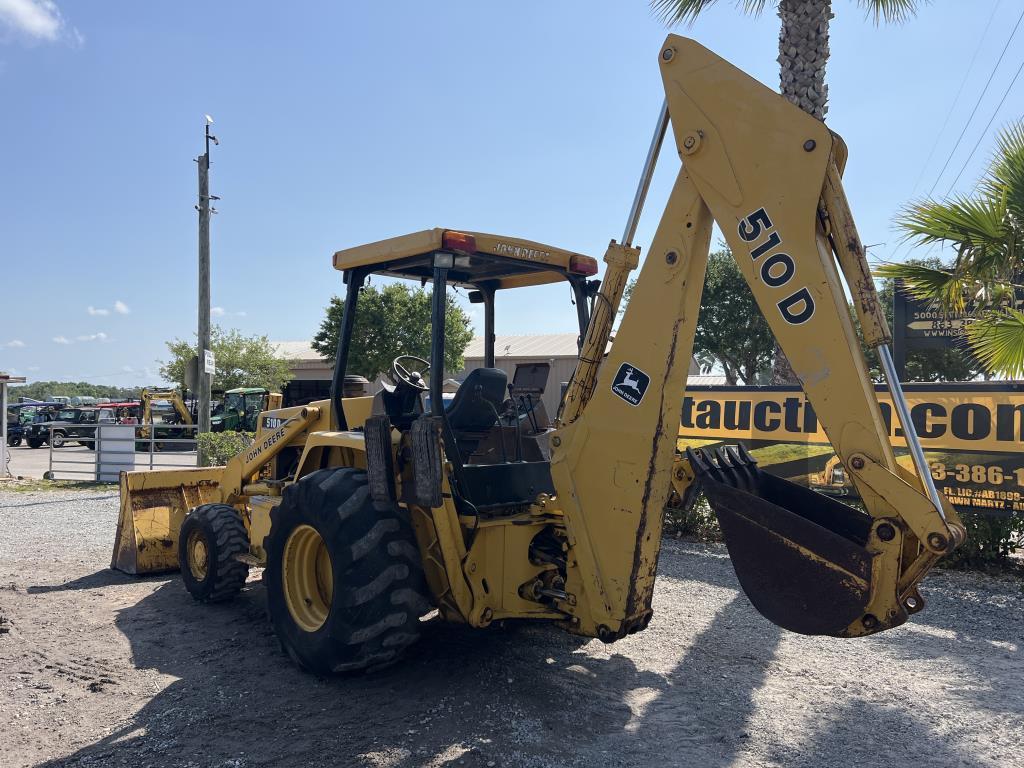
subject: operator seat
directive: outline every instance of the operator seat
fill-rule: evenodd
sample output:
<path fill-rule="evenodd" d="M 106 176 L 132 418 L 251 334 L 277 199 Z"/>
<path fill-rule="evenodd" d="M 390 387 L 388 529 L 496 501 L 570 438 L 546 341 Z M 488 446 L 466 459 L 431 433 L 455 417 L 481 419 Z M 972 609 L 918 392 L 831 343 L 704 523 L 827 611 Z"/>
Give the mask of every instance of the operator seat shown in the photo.
<path fill-rule="evenodd" d="M 446 412 L 448 422 L 453 430 L 459 432 L 483 432 L 489 430 L 496 423 L 506 397 L 507 375 L 504 371 L 494 368 L 477 368 L 470 372 L 457 391 Z"/>

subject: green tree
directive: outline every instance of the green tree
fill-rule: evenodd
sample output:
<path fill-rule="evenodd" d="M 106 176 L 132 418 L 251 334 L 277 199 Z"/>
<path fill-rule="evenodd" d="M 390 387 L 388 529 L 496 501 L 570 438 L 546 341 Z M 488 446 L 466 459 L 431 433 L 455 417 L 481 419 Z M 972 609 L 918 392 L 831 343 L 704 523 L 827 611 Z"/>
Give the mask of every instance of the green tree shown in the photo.
<path fill-rule="evenodd" d="M 695 332 L 693 352 L 703 370 L 707 371 L 717 364 L 722 368 L 729 384 L 753 384 L 758 382 L 760 376 L 771 369 L 775 345 L 773 336 L 730 250 L 726 248 L 710 254 L 706 272 L 704 289 Z M 624 294 L 623 307 L 628 303 L 635 281 L 631 281 Z"/>
<path fill-rule="evenodd" d="M 211 346 L 215 356 L 216 369 L 212 384 L 214 390 L 226 390 L 241 387 L 261 387 L 271 390 L 279 390 L 282 384 L 292 378 L 288 362 L 277 357 L 275 349 L 267 337 L 262 335 L 244 336 L 236 329 L 225 330 L 215 325 L 211 330 Z M 160 374 L 166 380 L 184 386 L 186 367 L 190 359 L 198 354 L 198 343 L 176 339 L 166 343 L 172 358 L 160 365 Z"/>
<path fill-rule="evenodd" d="M 973 380 L 983 372 L 982 368 L 964 348 L 954 348 L 906 350 L 905 380 L 929 382 Z M 878 289 L 879 298 L 884 310 L 889 327 L 894 329 L 894 314 L 893 310 L 896 281 L 891 278 L 885 278 Z M 864 351 L 873 379 L 882 381 L 882 372 L 876 351 L 864 345 Z M 909 262 L 937 269 L 945 268 L 940 259 L 932 258 Z"/>
<path fill-rule="evenodd" d="M 712 359 L 722 366 L 728 384 L 755 384 L 759 375 L 771 369 L 775 345 L 774 337 L 730 251 L 726 249 L 710 255 L 707 267 L 704 290 L 694 338 L 694 352 L 698 360 Z"/>
<path fill-rule="evenodd" d="M 431 292 L 401 283 L 391 283 L 382 287 L 366 286 L 361 289 L 356 312 L 356 316 L 346 368 L 348 373 L 361 375 L 372 381 L 390 368 L 393 359 L 401 355 L 414 355 L 430 360 Z M 445 369 L 450 372 L 460 371 L 464 364 L 463 354 L 473 336 L 470 318 L 456 303 L 451 294 L 446 296 L 445 344 Z M 326 315 L 312 343 L 313 348 L 328 361 L 334 362 L 345 301 L 334 296 L 326 310 Z"/>
<path fill-rule="evenodd" d="M 975 319 L 965 330 L 967 345 L 988 373 L 1017 378 L 1024 376 L 1024 317 L 1018 297 L 1024 265 L 1024 120 L 1000 132 L 992 161 L 971 196 L 958 195 L 943 201 L 927 199 L 910 204 L 897 219 L 897 224 L 915 245 L 952 245 L 958 253 L 951 268 L 943 269 L 911 262 L 886 265 L 876 271 L 880 276 L 902 279 L 912 295 L 933 302 L 951 312 L 965 312 L 970 307 Z"/>
<path fill-rule="evenodd" d="M 773 0 L 781 23 L 779 37 L 780 93 L 786 99 L 817 119 L 824 121 L 828 108 L 828 88 L 825 77 L 829 55 L 829 28 L 832 17 L 832 0 Z M 652 8 L 667 24 L 693 23 L 705 9 L 714 4 L 716 0 L 650 0 Z M 857 0 L 857 5 L 865 9 L 877 25 L 881 21 L 900 22 L 913 16 L 919 3 L 914 0 Z M 773 383 L 799 383 L 786 357 L 776 344 L 772 376 Z M 742 12 L 757 15 L 764 11 L 769 0 L 737 0 L 736 5 Z"/>
<path fill-rule="evenodd" d="M 140 388 L 93 384 L 82 382 L 39 381 L 19 386 L 11 386 L 8 393 L 10 402 L 15 403 L 18 397 L 22 396 L 41 401 L 46 400 L 53 396 L 80 396 L 103 397 L 120 400 L 134 398 L 139 396 Z"/>

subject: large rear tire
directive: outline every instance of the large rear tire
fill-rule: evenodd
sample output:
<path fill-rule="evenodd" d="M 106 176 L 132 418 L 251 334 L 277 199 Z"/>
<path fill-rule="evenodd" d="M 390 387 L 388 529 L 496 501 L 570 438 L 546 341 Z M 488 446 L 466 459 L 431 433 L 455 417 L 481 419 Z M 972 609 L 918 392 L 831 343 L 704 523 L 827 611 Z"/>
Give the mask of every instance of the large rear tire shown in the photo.
<path fill-rule="evenodd" d="M 269 614 L 282 647 L 301 668 L 316 674 L 346 673 L 385 666 L 396 661 L 420 637 L 420 617 L 432 608 L 414 535 L 407 513 L 395 504 L 377 504 L 371 499 L 365 472 L 349 468 L 335 468 L 313 472 L 285 490 L 281 504 L 271 512 L 272 528 L 265 542 L 267 565 L 264 576 L 267 592 Z"/>
<path fill-rule="evenodd" d="M 206 504 L 195 508 L 186 517 L 180 529 L 178 547 L 178 559 L 185 587 L 195 600 L 205 603 L 223 602 L 232 598 L 240 591 L 248 576 L 249 566 L 236 557 L 249 552 L 248 534 L 237 510 L 226 504 Z"/>

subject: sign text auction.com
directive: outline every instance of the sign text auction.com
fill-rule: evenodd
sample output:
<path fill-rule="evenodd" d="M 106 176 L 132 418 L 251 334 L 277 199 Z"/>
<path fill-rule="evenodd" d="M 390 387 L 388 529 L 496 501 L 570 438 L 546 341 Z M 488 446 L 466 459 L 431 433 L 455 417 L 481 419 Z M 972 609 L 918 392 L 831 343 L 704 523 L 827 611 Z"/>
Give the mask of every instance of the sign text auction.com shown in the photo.
<path fill-rule="evenodd" d="M 690 435 L 705 438 L 745 438 L 751 440 L 779 440 L 816 443 L 829 442 L 817 419 L 814 411 L 801 391 L 769 391 L 738 387 L 704 392 L 692 390 L 685 397 L 681 414 L 681 436 Z M 990 451 L 1020 450 L 1024 441 L 1024 393 L 983 391 L 966 398 L 961 392 L 931 391 L 906 393 L 914 424 L 925 447 Z M 893 445 L 903 445 L 903 432 L 894 421 L 888 393 L 879 392 L 881 411 Z"/>

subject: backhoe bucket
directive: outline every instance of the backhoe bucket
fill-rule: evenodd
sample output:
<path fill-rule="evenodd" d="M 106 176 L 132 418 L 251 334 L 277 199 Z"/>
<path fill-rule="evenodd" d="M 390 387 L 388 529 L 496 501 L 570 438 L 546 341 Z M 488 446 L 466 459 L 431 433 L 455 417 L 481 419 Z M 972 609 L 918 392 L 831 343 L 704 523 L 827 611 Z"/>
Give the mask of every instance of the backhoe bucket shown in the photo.
<path fill-rule="evenodd" d="M 867 514 L 761 470 L 742 446 L 714 451 L 687 449 L 687 456 L 708 501 L 717 515 L 737 577 L 748 598 L 761 614 L 780 627 L 802 634 L 844 636 L 848 627 L 864 615 L 871 594 L 872 554 L 865 549 L 873 519 Z"/>
<path fill-rule="evenodd" d="M 189 510 L 201 504 L 220 501 L 219 485 L 224 467 L 128 472 L 122 473 L 120 483 L 120 510 L 112 558 L 111 567 L 130 574 L 148 574 L 178 570 L 177 544 L 180 527 Z"/>

